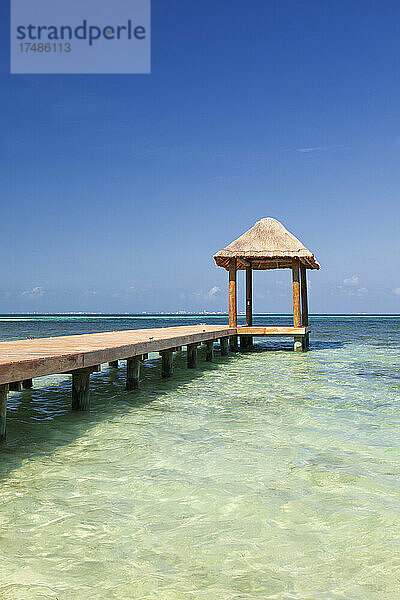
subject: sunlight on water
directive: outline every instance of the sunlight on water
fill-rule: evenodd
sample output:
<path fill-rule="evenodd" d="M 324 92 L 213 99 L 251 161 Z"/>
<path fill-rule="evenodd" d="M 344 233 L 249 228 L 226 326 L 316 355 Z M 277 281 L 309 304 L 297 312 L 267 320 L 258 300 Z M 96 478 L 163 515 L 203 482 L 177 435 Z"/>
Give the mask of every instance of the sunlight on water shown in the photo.
<path fill-rule="evenodd" d="M 186 370 L 184 351 L 175 357 L 175 373 L 171 380 L 160 380 L 160 365 L 154 354 L 144 366 L 141 392 L 124 392 L 124 363 L 116 370 L 105 368 L 92 376 L 92 410 L 88 413 L 70 413 L 70 377 L 59 375 L 35 380 L 34 390 L 9 394 L 8 444 L 1 452 L 0 600 L 79 599 L 220 600 L 243 599 L 314 600 L 327 599 L 395 600 L 400 597 L 398 569 L 400 490 L 399 482 L 400 378 L 400 319 L 375 318 L 362 320 L 349 318 L 319 319 L 313 324 L 312 351 L 301 355 L 280 349 L 277 341 L 262 350 L 217 359 L 211 364 L 200 359 L 198 371 Z M 3 323 L 3 339 L 114 329 L 111 322 L 99 319 L 92 325 L 84 320 L 41 320 L 24 323 Z M 150 327 L 176 324 L 154 317 L 149 322 L 123 320 L 116 328 Z"/>

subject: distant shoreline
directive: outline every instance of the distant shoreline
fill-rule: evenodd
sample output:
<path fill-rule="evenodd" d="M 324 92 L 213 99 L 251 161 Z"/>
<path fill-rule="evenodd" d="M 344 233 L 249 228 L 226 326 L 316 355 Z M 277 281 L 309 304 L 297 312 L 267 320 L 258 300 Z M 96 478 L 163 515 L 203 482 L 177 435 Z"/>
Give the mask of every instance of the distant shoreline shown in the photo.
<path fill-rule="evenodd" d="M 186 312 L 180 311 L 178 312 L 159 312 L 123 313 L 74 312 L 46 313 L 24 312 L 26 313 L 0 313 L 0 318 L 15 317 L 55 317 L 62 316 L 81 317 L 120 318 L 171 317 L 183 318 L 188 317 L 198 317 L 221 318 L 228 317 L 228 313 L 216 312 Z M 318 318 L 319 317 L 355 317 L 359 318 L 378 317 L 400 317 L 400 313 L 310 313 L 310 317 Z M 292 313 L 254 313 L 253 317 L 292 317 Z M 244 317 L 246 313 L 238 313 L 238 317 Z"/>

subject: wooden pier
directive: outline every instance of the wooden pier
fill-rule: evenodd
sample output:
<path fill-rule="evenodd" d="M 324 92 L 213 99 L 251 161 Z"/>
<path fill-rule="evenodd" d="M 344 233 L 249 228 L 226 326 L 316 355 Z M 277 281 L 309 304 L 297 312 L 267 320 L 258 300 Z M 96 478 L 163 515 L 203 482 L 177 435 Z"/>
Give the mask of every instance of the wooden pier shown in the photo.
<path fill-rule="evenodd" d="M 216 264 L 229 272 L 229 324 L 220 326 L 203 324 L 191 326 L 171 327 L 22 340 L 0 343 L 0 441 L 5 440 L 6 428 L 7 395 L 9 391 L 19 391 L 32 388 L 33 378 L 60 373 L 72 375 L 72 409 L 85 410 L 89 408 L 89 391 L 90 373 L 100 370 L 101 364 L 108 363 L 111 368 L 117 368 L 119 360 L 126 360 L 126 388 L 131 391 L 140 387 L 140 366 L 150 352 L 158 352 L 161 357 L 161 377 L 171 377 L 173 373 L 173 353 L 187 347 L 187 367 L 193 369 L 198 367 L 197 347 L 201 344 L 206 344 L 206 361 L 213 361 L 214 341 L 220 340 L 221 355 L 225 355 L 240 348 L 249 350 L 253 345 L 253 337 L 288 336 L 294 338 L 294 350 L 298 352 L 309 349 L 308 303 L 306 269 L 320 269 L 313 254 L 279 222 L 269 217 L 259 221 L 248 231 L 214 256 Z M 285 269 L 292 269 L 293 310 L 293 327 L 253 326 L 253 270 Z M 241 269 L 246 271 L 246 325 L 237 326 L 237 271 Z"/>
<path fill-rule="evenodd" d="M 86 410 L 89 406 L 89 381 L 91 373 L 99 370 L 99 366 L 104 363 L 109 363 L 111 367 L 118 366 L 118 360 L 127 360 L 127 375 L 126 386 L 128 390 L 139 388 L 140 372 L 140 363 L 147 358 L 150 352 L 157 352 L 161 355 L 162 377 L 171 377 L 173 370 L 173 353 L 187 346 L 188 368 L 195 368 L 197 364 L 197 347 L 203 343 L 207 344 L 207 360 L 212 360 L 214 342 L 220 340 L 222 349 L 226 350 L 228 340 L 236 335 L 236 329 L 225 326 L 196 325 L 188 326 L 135 330 L 13 341 L 0 343 L 0 440 L 4 440 L 6 433 L 6 413 L 7 395 L 10 390 L 18 391 L 32 387 L 32 378 L 61 373 L 72 374 L 72 409 L 77 410 Z"/>
<path fill-rule="evenodd" d="M 240 340 L 240 348 L 249 349 L 248 336 L 288 336 L 304 340 L 309 328 L 279 327 L 231 327 L 224 325 L 195 325 L 150 329 L 146 329 L 10 341 L 0 343 L 0 441 L 4 441 L 6 436 L 7 392 L 33 388 L 33 378 L 56 374 L 72 374 L 72 410 L 88 410 L 90 403 L 89 391 L 90 381 L 90 374 L 100 370 L 100 365 L 106 363 L 112 368 L 118 367 L 118 360 L 126 360 L 126 390 L 140 389 L 140 364 L 148 358 L 148 353 L 157 352 L 161 357 L 161 377 L 171 377 L 173 373 L 173 354 L 186 346 L 187 352 L 187 367 L 193 369 L 198 367 L 198 346 L 202 344 L 206 346 L 205 361 L 212 361 L 214 354 L 214 343 L 219 341 L 222 356 L 228 355 L 230 350 L 234 352 L 238 350 L 238 336 Z"/>

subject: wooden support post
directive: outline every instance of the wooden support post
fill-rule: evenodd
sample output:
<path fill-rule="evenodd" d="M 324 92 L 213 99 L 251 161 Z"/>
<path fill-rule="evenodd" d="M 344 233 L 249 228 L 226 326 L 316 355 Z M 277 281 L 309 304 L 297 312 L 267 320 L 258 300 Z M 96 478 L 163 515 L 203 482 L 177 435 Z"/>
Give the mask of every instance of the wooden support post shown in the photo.
<path fill-rule="evenodd" d="M 160 353 L 162 360 L 162 377 L 164 378 L 168 378 L 172 376 L 173 372 L 173 349 L 168 349 L 170 350 L 165 350 L 160 352 Z"/>
<path fill-rule="evenodd" d="M 118 360 L 114 361 L 109 362 L 109 366 L 110 368 L 114 368 L 118 369 L 119 368 L 119 364 Z"/>
<path fill-rule="evenodd" d="M 89 386 L 90 374 L 93 369 L 91 368 L 82 368 L 84 369 L 79 369 L 72 372 L 72 410 L 82 411 L 89 409 L 90 402 L 89 393 Z"/>
<path fill-rule="evenodd" d="M 309 348 L 309 333 L 308 333 L 302 336 L 302 350 L 308 350 Z"/>
<path fill-rule="evenodd" d="M 236 258 L 231 258 L 229 264 L 229 327 L 237 327 L 237 272 L 236 268 L 237 264 Z"/>
<path fill-rule="evenodd" d="M 307 275 L 306 268 L 302 263 L 300 266 L 301 296 L 302 323 L 305 327 L 309 325 L 308 298 L 307 287 Z M 309 347 L 309 333 L 306 333 L 303 338 L 302 342 L 303 350 L 307 350 Z"/>
<path fill-rule="evenodd" d="M 246 326 L 253 326 L 253 280 L 252 267 L 251 262 L 246 268 Z M 240 349 L 247 349 L 251 348 L 253 344 L 253 340 L 252 336 L 240 336 Z"/>
<path fill-rule="evenodd" d="M 141 357 L 142 362 L 143 361 L 148 360 L 148 353 L 145 353 L 147 354 L 143 354 Z"/>
<path fill-rule="evenodd" d="M 31 379 L 27 379 L 22 381 L 22 385 L 23 389 L 31 389 L 33 386 L 33 380 Z"/>
<path fill-rule="evenodd" d="M 6 384 L 2 384 L 0 387 L 0 442 L 5 442 L 6 438 L 6 421 L 7 399 L 7 395 L 10 387 Z"/>
<path fill-rule="evenodd" d="M 300 295 L 300 291 L 299 268 L 299 263 L 298 259 L 294 259 L 292 267 L 293 289 L 293 319 L 294 327 L 301 327 L 301 318 Z"/>
<path fill-rule="evenodd" d="M 299 336 L 294 336 L 294 351 L 297 352 L 302 352 L 303 348 L 303 337 L 305 337 L 301 335 Z"/>
<path fill-rule="evenodd" d="M 229 338 L 227 337 L 222 337 L 224 338 L 220 338 L 220 342 L 221 356 L 227 356 L 229 353 Z"/>
<path fill-rule="evenodd" d="M 126 389 L 129 390 L 139 389 L 140 385 L 140 368 L 141 356 L 136 356 L 127 359 L 127 372 L 126 385 Z"/>
<path fill-rule="evenodd" d="M 245 335 L 241 335 L 240 338 L 240 349 L 244 350 L 249 349 L 252 345 L 252 336 Z"/>
<path fill-rule="evenodd" d="M 252 268 L 251 264 L 246 267 L 246 326 L 252 326 L 253 322 L 253 312 L 252 301 L 253 297 L 252 288 Z"/>
<path fill-rule="evenodd" d="M 302 264 L 300 265 L 301 287 L 301 299 L 302 321 L 302 326 L 308 326 L 309 324 L 308 305 L 307 284 L 306 267 Z"/>
<path fill-rule="evenodd" d="M 208 362 L 212 362 L 214 357 L 214 344 L 213 340 L 211 340 L 206 342 L 206 361 Z"/>
<path fill-rule="evenodd" d="M 197 368 L 197 344 L 188 344 L 187 347 L 187 367 L 193 369 Z"/>
<path fill-rule="evenodd" d="M 18 382 L 13 382 L 9 384 L 9 390 L 18 392 L 22 391 L 22 381 L 16 381 Z"/>
<path fill-rule="evenodd" d="M 238 336 L 236 335 L 229 337 L 229 341 L 230 351 L 233 352 L 237 352 L 238 350 Z"/>
<path fill-rule="evenodd" d="M 249 335 L 241 335 L 240 338 L 240 348 L 245 350 L 248 349 L 252 348 L 253 344 L 253 337 Z"/>

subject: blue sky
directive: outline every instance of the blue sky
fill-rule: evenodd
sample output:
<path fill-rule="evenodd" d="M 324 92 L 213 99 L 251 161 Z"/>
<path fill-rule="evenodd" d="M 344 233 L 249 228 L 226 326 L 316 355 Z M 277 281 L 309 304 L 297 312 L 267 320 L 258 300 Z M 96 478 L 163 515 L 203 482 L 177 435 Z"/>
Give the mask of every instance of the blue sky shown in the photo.
<path fill-rule="evenodd" d="M 0 312 L 226 310 L 227 274 L 213 264 L 212 255 L 264 216 L 276 217 L 314 252 L 323 269 L 310 273 L 311 312 L 400 312 L 400 183 L 400 6 L 397 1 L 375 0 L 318 1 L 152 0 L 152 75 L 10 75 L 8 47 L 9 14 L 3 2 L 0 10 L 3 50 L 1 57 L 1 213 L 2 277 L 0 287 Z M 290 311 L 290 272 L 278 271 L 255 274 L 255 310 L 261 312 Z"/>

